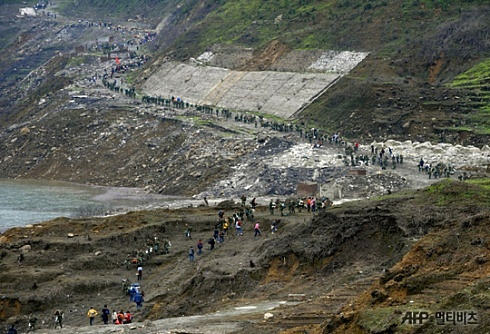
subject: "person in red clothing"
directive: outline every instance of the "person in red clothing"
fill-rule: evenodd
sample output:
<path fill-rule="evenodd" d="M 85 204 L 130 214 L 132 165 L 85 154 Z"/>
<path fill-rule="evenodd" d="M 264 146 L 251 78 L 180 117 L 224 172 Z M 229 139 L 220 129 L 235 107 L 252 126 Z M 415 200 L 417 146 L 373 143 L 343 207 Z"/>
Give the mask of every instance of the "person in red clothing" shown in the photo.
<path fill-rule="evenodd" d="M 133 318 L 133 316 L 130 312 L 129 309 L 125 314 L 125 323 L 131 323 Z"/>
<path fill-rule="evenodd" d="M 123 324 L 125 319 L 124 312 L 121 310 L 117 315 L 116 325 L 117 324 Z"/>
<path fill-rule="evenodd" d="M 202 254 L 203 244 L 201 239 L 199 239 L 197 246 L 198 250 L 197 254 L 200 255 Z"/>

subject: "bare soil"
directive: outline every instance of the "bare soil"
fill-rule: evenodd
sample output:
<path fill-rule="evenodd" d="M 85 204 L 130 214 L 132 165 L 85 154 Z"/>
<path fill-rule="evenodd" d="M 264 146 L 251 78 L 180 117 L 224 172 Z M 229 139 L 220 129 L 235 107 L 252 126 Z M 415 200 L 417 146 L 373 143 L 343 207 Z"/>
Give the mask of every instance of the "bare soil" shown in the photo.
<path fill-rule="evenodd" d="M 434 206 L 433 190 L 422 190 L 411 194 L 397 194 L 386 200 L 347 203 L 313 215 L 305 211 L 288 216 L 270 215 L 268 207 L 258 207 L 255 218 L 262 226 L 262 236 L 254 239 L 252 221 L 244 221 L 244 236 L 235 236 L 232 228 L 224 242 L 211 251 L 207 243 L 203 253 L 191 263 L 187 256 L 189 247 L 212 237 L 218 209 L 223 209 L 227 216 L 241 206 L 229 203 L 215 206 L 170 210 L 141 211 L 100 219 L 59 219 L 31 227 L 10 229 L 1 236 L 2 300 L 0 307 L 3 324 L 18 322 L 18 328 L 26 330 L 28 314 L 34 313 L 40 320 L 39 327 L 48 334 L 55 308 L 65 310 L 66 332 L 106 333 L 115 330 L 112 326 L 104 327 L 99 318 L 94 328 L 79 328 L 87 325 L 86 311 L 92 306 L 101 309 L 105 303 L 112 309 L 128 309 L 135 313 L 136 325 L 119 327 L 151 333 L 163 330 L 203 333 L 217 331 L 225 333 L 241 333 L 252 330 L 263 333 L 296 332 L 300 329 L 310 333 L 321 332 L 325 322 L 330 331 L 341 324 L 331 320 L 339 317 L 339 312 L 355 314 L 365 306 L 404 305 L 412 298 L 427 308 L 436 300 L 446 305 L 469 289 L 481 289 L 480 302 L 474 301 L 467 305 L 482 312 L 489 298 L 481 287 L 488 283 L 488 228 L 488 211 L 482 204 L 489 192 L 477 196 L 472 204 L 455 202 L 447 206 Z M 124 262 L 128 253 L 141 249 L 156 237 L 160 241 L 171 240 L 170 254 L 153 254 L 143 262 L 144 274 L 141 282 L 145 295 L 144 308 L 139 312 L 124 293 L 122 280 L 135 281 L 135 265 L 127 270 Z M 456 182 L 443 182 L 444 195 L 475 191 L 471 186 Z M 274 318 L 264 323 L 263 315 L 268 302 L 277 303 L 272 310 Z M 365 296 L 375 290 L 383 292 L 386 298 L 369 301 Z M 273 219 L 280 219 L 278 232 L 272 235 L 268 229 Z M 290 294 L 305 294 L 296 302 L 279 306 L 281 301 L 296 301 Z M 208 325 L 197 324 L 194 315 L 203 315 Z M 188 226 L 192 226 L 192 241 L 183 236 Z M 217 311 L 223 312 L 218 322 L 228 326 L 215 325 Z M 439 282 L 450 285 L 451 289 L 439 287 Z M 19 264 L 18 257 L 22 251 L 25 257 Z M 432 289 L 430 294 L 419 294 L 427 289 Z M 420 252 L 429 259 L 421 261 Z M 182 321 L 168 320 L 177 317 Z"/>

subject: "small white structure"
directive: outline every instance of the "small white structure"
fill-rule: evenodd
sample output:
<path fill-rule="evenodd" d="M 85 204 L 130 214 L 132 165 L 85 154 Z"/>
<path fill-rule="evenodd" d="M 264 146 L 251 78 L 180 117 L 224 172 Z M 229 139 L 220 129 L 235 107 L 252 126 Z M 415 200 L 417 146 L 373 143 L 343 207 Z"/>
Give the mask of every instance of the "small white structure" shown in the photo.
<path fill-rule="evenodd" d="M 26 7 L 24 8 L 20 8 L 19 11 L 19 16 L 23 17 L 28 16 L 37 16 L 37 12 L 34 8 L 30 7 Z"/>
<path fill-rule="evenodd" d="M 331 200 L 338 200 L 342 199 L 342 196 L 341 189 L 336 187 L 332 187 L 331 185 L 320 185 L 320 197 L 326 197 L 330 199 Z"/>

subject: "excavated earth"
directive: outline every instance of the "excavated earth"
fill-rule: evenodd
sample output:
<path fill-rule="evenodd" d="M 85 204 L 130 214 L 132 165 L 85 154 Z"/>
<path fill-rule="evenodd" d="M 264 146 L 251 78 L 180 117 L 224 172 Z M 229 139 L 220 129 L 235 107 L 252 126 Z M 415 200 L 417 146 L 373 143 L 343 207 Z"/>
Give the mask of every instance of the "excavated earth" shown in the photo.
<path fill-rule="evenodd" d="M 113 63 L 94 53 L 67 54 L 77 47 L 111 35 L 121 42 L 127 37 L 121 32 L 104 33 L 86 23 L 44 18 L 26 19 L 31 29 L 6 51 L 20 56 L 2 58 L 2 124 L 9 124 L 0 129 L 0 178 L 52 179 L 112 187 L 135 187 L 155 194 L 188 196 L 189 203 L 207 196 L 212 206 L 175 209 L 135 210 L 102 218 L 61 218 L 31 226 L 11 229 L 0 235 L 0 326 L 16 323 L 20 333 L 26 331 L 29 314 L 37 316 L 39 333 L 53 333 L 53 311 L 61 308 L 65 313 L 64 333 L 328 333 L 332 332 L 377 333 L 459 333 L 469 328 L 474 333 L 488 333 L 489 285 L 489 179 L 463 182 L 453 181 L 457 176 L 488 177 L 490 150 L 484 138 L 449 138 L 468 146 L 427 143 L 441 135 L 423 128 L 432 120 L 415 114 L 417 129 L 411 138 L 417 142 L 394 142 L 385 138 L 405 139 L 404 121 L 393 127 L 380 114 L 373 127 L 368 116 L 352 114 L 366 127 L 359 154 L 370 156 L 371 143 L 379 149 L 391 147 L 406 160 L 395 169 L 382 170 L 377 166 L 345 166 L 349 158 L 344 146 L 326 144 L 319 149 L 295 131 L 284 133 L 189 108 L 184 110 L 144 103 L 104 87 L 101 80 L 89 80 L 111 70 Z M 257 56 L 252 50 L 230 49 L 209 63 L 239 71 L 303 71 L 306 63 L 313 63 L 322 52 L 292 52 L 274 41 Z M 261 205 L 254 214 L 262 227 L 263 236 L 254 239 L 252 221 L 245 221 L 245 235 L 235 237 L 233 231 L 211 252 L 207 243 L 204 254 L 191 263 L 187 257 L 189 247 L 212 236 L 219 208 L 229 216 L 241 206 L 233 202 L 245 193 L 249 199 L 256 195 Z M 270 215 L 267 206 L 270 199 L 297 198 L 297 183 L 313 181 L 341 190 L 343 199 L 376 198 L 337 205 L 313 215 L 304 211 L 285 216 Z M 432 323 L 411 327 L 401 326 L 402 313 L 416 308 L 434 311 L 460 308 L 478 311 L 481 321 L 473 327 L 438 327 Z M 153 254 L 144 260 L 142 286 L 145 293 L 144 308 L 138 312 L 123 291 L 123 281 L 134 282 L 136 268 L 124 266 L 128 254 L 141 249 L 154 238 L 173 243 L 169 254 Z M 104 326 L 98 317 L 95 326 L 89 327 L 86 312 L 92 305 L 100 310 L 105 303 L 113 310 L 131 310 L 136 314 L 133 325 Z M 430 179 L 415 167 L 421 157 L 428 163 L 449 162 L 457 169 L 451 180 Z M 382 86 L 367 93 L 390 102 L 394 95 L 401 105 L 420 98 Z M 125 89 L 135 73 L 131 69 L 127 75 L 116 75 L 114 79 Z M 445 99 L 446 93 L 427 88 L 419 94 Z M 19 18 L 1 17 L 15 27 L 24 25 Z M 356 131 L 345 121 L 341 134 L 349 136 Z M 273 219 L 280 219 L 278 232 L 272 235 L 269 231 Z M 192 240 L 186 240 L 183 231 L 192 226 Z M 42 58 L 41 68 L 34 64 L 33 53 Z M 352 79 L 344 79 L 336 89 L 342 90 Z M 465 101 L 448 94 L 456 106 Z M 137 73 L 144 78 L 151 72 L 149 68 Z M 271 123 L 277 119 L 262 114 Z M 298 121 L 304 132 L 311 130 Z M 14 75 L 17 70 L 29 76 Z M 263 320 L 268 311 L 273 317 Z"/>
<path fill-rule="evenodd" d="M 225 218 L 241 207 L 229 200 L 215 206 L 170 210 L 139 211 L 106 218 L 69 219 L 63 218 L 28 227 L 10 229 L 0 237 L 2 297 L 0 301 L 1 323 L 17 323 L 20 330 L 26 330 L 28 316 L 33 313 L 39 320 L 38 333 L 54 333 L 52 316 L 55 309 L 65 310 L 65 333 L 104 333 L 119 332 L 158 333 L 279 333 L 326 333 L 334 330 L 345 332 L 348 326 L 357 326 L 356 332 L 384 333 L 388 327 L 393 332 L 404 331 L 399 310 L 410 309 L 414 300 L 417 307 L 430 309 L 463 307 L 479 312 L 482 321 L 472 328 L 474 333 L 483 333 L 488 329 L 489 273 L 488 184 L 484 187 L 456 181 L 442 181 L 426 189 L 395 194 L 382 199 L 346 203 L 314 214 L 304 211 L 287 216 L 271 215 L 267 207 L 258 207 L 255 218 L 262 225 L 262 236 L 254 238 L 252 221 L 244 221 L 244 236 L 235 236 L 233 231 L 211 252 L 208 245 L 193 263 L 187 259 L 188 249 L 202 239 L 205 243 L 212 236 L 219 208 L 225 211 Z M 162 243 L 165 239 L 171 242 L 170 254 L 152 254 L 143 263 L 144 273 L 141 285 L 145 295 L 144 307 L 139 312 L 123 291 L 123 280 L 135 281 L 135 265 L 127 269 L 124 262 L 128 253 L 146 248 L 156 238 Z M 136 323 L 122 326 L 104 326 L 97 317 L 96 326 L 88 327 L 87 311 L 92 305 L 100 310 L 105 303 L 112 309 L 133 311 Z M 379 314 L 381 324 L 357 322 L 353 325 L 353 319 L 382 308 Z M 273 219 L 279 220 L 277 233 L 271 234 L 269 228 Z M 184 232 L 190 226 L 192 230 L 192 240 L 185 239 Z M 274 316 L 265 322 L 263 314 L 271 312 Z M 24 253 L 24 260 L 18 261 L 19 253 Z"/>

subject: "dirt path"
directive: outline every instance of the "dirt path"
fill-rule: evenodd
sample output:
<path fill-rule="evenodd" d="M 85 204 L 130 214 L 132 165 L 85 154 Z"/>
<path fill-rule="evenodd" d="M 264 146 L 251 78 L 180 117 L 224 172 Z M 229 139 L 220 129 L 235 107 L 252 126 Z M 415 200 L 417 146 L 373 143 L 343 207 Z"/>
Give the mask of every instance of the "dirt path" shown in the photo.
<path fill-rule="evenodd" d="M 160 320 L 143 322 L 124 325 L 110 325 L 106 326 L 102 325 L 73 327 L 68 325 L 63 327 L 63 333 L 70 334 L 78 334 L 89 333 L 93 334 L 116 333 L 145 333 L 149 334 L 164 333 L 198 333 L 202 334 L 225 333 L 232 333 L 246 326 L 248 322 L 253 321 L 255 322 L 262 317 L 264 313 L 272 311 L 281 306 L 286 306 L 297 305 L 297 302 L 275 301 L 267 301 L 257 303 L 240 305 L 233 307 L 229 307 L 222 310 L 207 314 L 169 318 Z M 40 329 L 35 332 L 42 334 L 60 333 L 59 329 Z"/>

